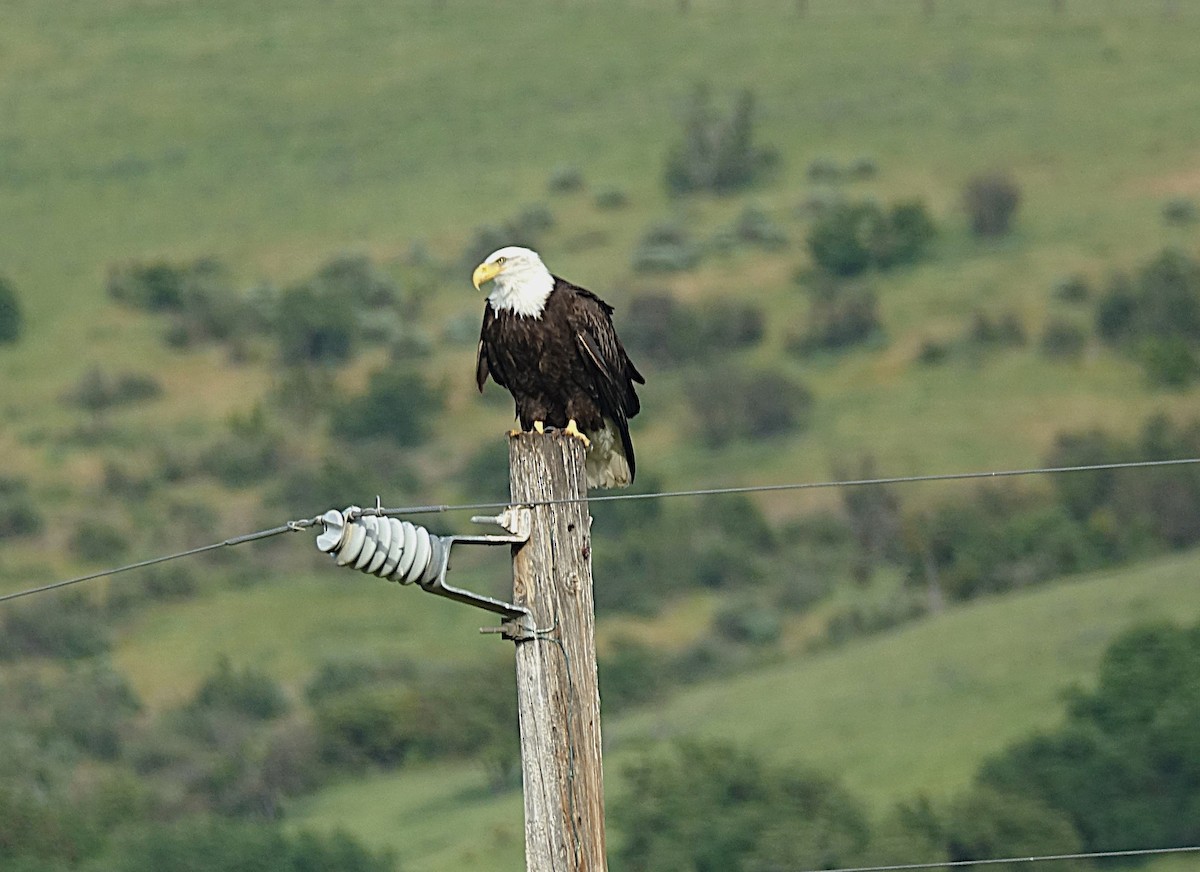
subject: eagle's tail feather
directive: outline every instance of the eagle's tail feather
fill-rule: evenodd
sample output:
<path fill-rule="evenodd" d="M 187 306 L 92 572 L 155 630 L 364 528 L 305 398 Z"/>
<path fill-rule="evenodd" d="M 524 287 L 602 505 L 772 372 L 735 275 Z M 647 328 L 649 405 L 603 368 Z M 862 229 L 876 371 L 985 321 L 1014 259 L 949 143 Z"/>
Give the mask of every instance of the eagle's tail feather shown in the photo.
<path fill-rule="evenodd" d="M 633 475 L 632 457 L 627 455 L 626 447 L 628 440 L 627 430 L 623 433 L 617 423 L 606 418 L 603 429 L 585 433 L 592 442 L 585 455 L 585 471 L 588 488 L 602 488 L 625 487 L 632 481 Z"/>

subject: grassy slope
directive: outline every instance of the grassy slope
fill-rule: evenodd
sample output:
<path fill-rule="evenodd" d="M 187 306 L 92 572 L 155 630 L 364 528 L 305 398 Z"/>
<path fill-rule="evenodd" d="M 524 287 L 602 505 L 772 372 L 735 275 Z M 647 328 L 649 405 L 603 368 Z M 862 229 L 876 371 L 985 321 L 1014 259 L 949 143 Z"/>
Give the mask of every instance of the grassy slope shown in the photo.
<path fill-rule="evenodd" d="M 610 797 L 621 792 L 621 759 L 652 742 L 675 736 L 697 734 L 735 742 L 781 761 L 811 765 L 837 775 L 878 810 L 918 792 L 941 798 L 965 786 L 981 759 L 1013 740 L 1060 721 L 1064 689 L 1092 679 L 1101 652 L 1115 634 L 1134 623 L 1156 620 L 1195 621 L 1200 615 L 1200 554 L 1190 553 L 1124 571 L 1099 574 L 1055 586 L 952 609 L 939 617 L 849 647 L 683 691 L 661 705 L 605 721 L 606 771 Z M 371 777 L 325 790 L 294 809 L 297 823 L 344 827 L 374 844 L 395 846 L 411 872 L 438 872 L 465 867 L 471 851 L 496 850 L 492 868 L 519 866 L 521 806 L 516 796 L 489 797 L 483 789 L 483 770 L 462 768 Z M 482 839 L 462 840 L 462 832 L 485 834 Z M 515 830 L 518 845 L 508 845 Z"/>
<path fill-rule="evenodd" d="M 762 140 L 781 149 L 786 167 L 778 182 L 753 194 L 799 240 L 804 231 L 793 210 L 811 191 L 803 170 L 812 157 L 872 155 L 883 171 L 861 194 L 927 197 L 947 228 L 936 262 L 890 277 L 880 288 L 889 346 L 795 369 L 818 393 L 817 420 L 804 437 L 708 453 L 679 441 L 686 424 L 671 378 L 654 373 L 638 435 L 643 467 L 674 485 L 824 478 L 832 462 L 870 450 L 884 473 L 931 472 L 1033 463 L 1057 430 L 1087 425 L 1132 426 L 1150 409 L 1194 409 L 1197 391 L 1167 396 L 1146 391 L 1133 366 L 1100 353 L 1073 364 L 1047 364 L 1032 349 L 929 370 L 911 364 L 924 337 L 956 335 L 974 307 L 1016 308 L 1034 331 L 1057 304 L 1047 301 L 1052 281 L 1076 269 L 1095 277 L 1185 236 L 1161 226 L 1158 207 L 1171 194 L 1200 195 L 1200 120 L 1193 83 L 1200 78 L 1200 14 L 1186 7 L 1176 22 L 1116 3 L 1074 4 L 1056 19 L 1043 0 L 976 0 L 923 20 L 916 2 L 814 0 L 802 21 L 791 2 L 698 0 L 682 19 L 673 0 L 547 3 L 535 13 L 517 0 L 267 3 L 106 0 L 79 9 L 31 0 L 8 0 L 0 34 L 0 267 L 19 287 L 32 319 L 26 341 L 0 351 L 0 473 L 30 474 L 69 519 L 81 492 L 102 509 L 95 453 L 61 444 L 76 416 L 56 399 L 89 363 L 153 370 L 169 390 L 165 400 L 117 416 L 132 431 L 166 430 L 181 444 L 219 426 L 227 411 L 251 404 L 272 377 L 269 365 L 229 368 L 219 353 L 172 355 L 160 348 L 160 324 L 110 308 L 101 291 L 107 265 L 130 258 L 217 254 L 245 280 L 291 280 L 347 246 L 389 258 L 423 237 L 440 257 L 455 258 L 471 225 L 502 220 L 530 201 L 548 201 L 561 222 L 544 249 L 554 266 L 621 303 L 643 285 L 627 276 L 630 244 L 647 224 L 678 210 L 703 236 L 741 209 L 742 200 L 670 204 L 659 190 L 660 160 L 692 81 L 707 77 L 721 92 L 749 84 L 760 98 Z M 969 771 L 975 752 L 1053 716 L 1053 693 L 1086 672 L 1121 612 L 1083 594 L 1110 587 L 1111 603 L 1128 593 L 1116 577 L 967 610 L 861 647 L 680 696 L 656 724 L 643 715 L 613 722 L 608 735 L 619 752 L 647 734 L 699 724 L 740 734 L 743 710 L 766 692 L 777 710 L 747 740 L 766 743 L 781 719 L 815 732 L 801 745 L 864 790 L 952 787 Z M 305 575 L 144 613 L 122 639 L 117 658 L 152 704 L 184 695 L 223 650 L 298 682 L 316 662 L 351 650 L 469 657 L 495 640 L 465 641 L 479 619 L 412 594 Z M 471 823 L 482 825 L 503 857 L 519 856 L 519 802 L 479 802 L 475 773 L 437 770 L 328 791 L 307 807 L 308 821 L 357 823 L 369 838 L 422 846 L 412 868 L 462 868 L 456 837 Z M 952 645 L 1002 641 L 1037 616 L 952 632 L 988 609 L 1031 608 L 1045 596 L 1080 610 L 1076 654 L 1012 673 L 956 673 Z M 802 256 L 796 249 L 774 258 L 743 253 L 668 283 L 686 297 L 729 294 L 760 299 L 779 313 L 764 360 L 804 309 L 787 278 Z M 994 165 L 1014 168 L 1026 195 L 1017 235 L 995 246 L 972 245 L 958 228 L 957 193 L 968 174 Z M 437 459 L 444 463 L 505 424 L 504 414 L 469 397 L 470 347 L 453 346 L 429 361 L 455 388 Z M 898 736 L 923 736 L 931 710 L 976 690 L 1036 700 L 998 709 L 970 708 L 943 761 L 917 742 L 904 763 L 889 762 Z M 864 699 L 839 699 L 892 660 L 915 684 L 876 688 L 891 707 L 901 691 L 935 700 L 911 721 L 874 717 Z M 598 214 L 583 196 L 549 200 L 543 189 L 551 165 L 577 164 L 594 186 L 615 185 L 631 194 L 629 209 Z M 73 570 L 55 547 L 5 550 L 0 583 L 12 589 L 44 558 Z M 1186 561 L 1164 564 L 1170 584 L 1146 605 L 1193 613 Z M 852 760 L 810 718 L 830 710 L 862 746 Z M 479 309 L 467 289 L 429 302 L 433 323 Z M 425 816 L 432 795 L 454 814 L 436 823 Z M 822 704 L 793 712 L 785 692 Z M 937 673 L 921 672 L 921 658 L 952 664 Z M 880 652 L 910 644 L 912 663 Z M 603 245 L 575 244 L 587 230 L 599 230 Z M 792 512 L 791 496 L 771 505 Z"/>

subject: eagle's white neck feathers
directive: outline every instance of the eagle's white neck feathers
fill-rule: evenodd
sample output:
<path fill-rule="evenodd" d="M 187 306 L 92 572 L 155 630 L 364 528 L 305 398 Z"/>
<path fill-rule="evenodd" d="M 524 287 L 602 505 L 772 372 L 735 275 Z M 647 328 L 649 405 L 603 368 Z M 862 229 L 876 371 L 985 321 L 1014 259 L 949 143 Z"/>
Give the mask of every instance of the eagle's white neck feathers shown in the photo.
<path fill-rule="evenodd" d="M 529 249 L 515 246 L 509 246 L 495 251 L 484 262 L 493 263 L 502 260 L 502 270 L 494 277 L 494 286 L 488 297 L 489 302 L 496 311 L 508 309 L 518 316 L 540 317 L 554 286 L 554 279 L 537 253 Z"/>

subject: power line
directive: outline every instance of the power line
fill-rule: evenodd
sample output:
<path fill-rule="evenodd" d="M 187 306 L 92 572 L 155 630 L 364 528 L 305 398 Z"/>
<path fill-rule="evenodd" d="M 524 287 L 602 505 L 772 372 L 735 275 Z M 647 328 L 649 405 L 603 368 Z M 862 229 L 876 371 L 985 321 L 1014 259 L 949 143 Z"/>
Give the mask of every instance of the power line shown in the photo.
<path fill-rule="evenodd" d="M 689 490 L 610 494 L 561 500 L 536 501 L 522 504 L 532 507 L 586 501 L 591 503 L 791 491 L 995 478 L 1191 465 L 1200 463 L 1200 457 L 1161 460 L 1120 462 L 1101 464 L 982 471 L 759 485 L 704 488 Z M 190 556 L 302 530 L 319 523 L 319 517 L 291 521 L 276 527 L 227 539 L 219 542 L 98 572 L 0 596 L 0 603 L 11 600 Z M 505 509 L 512 501 L 459 504 L 441 504 L 388 508 L 379 505 L 359 510 L 352 516 L 372 515 L 383 516 L 428 514 L 458 511 Z"/>
<path fill-rule="evenodd" d="M 565 500 L 535 502 L 523 504 L 531 507 L 583 501 L 590 503 L 669 498 L 758 493 L 931 482 L 1104 471 L 1139 468 L 1188 465 L 1200 463 L 1200 457 L 1160 460 L 1119 462 L 1100 464 L 917 475 L 811 482 L 723 487 L 658 492 L 609 494 Z M 361 510 L 364 515 L 409 515 L 506 508 L 512 501 L 450 505 L 446 504 L 423 505 L 395 508 L 379 507 Z"/>
<path fill-rule="evenodd" d="M 276 527 L 226 539 L 219 542 L 137 562 L 118 567 L 0 596 L 0 603 L 11 600 L 117 574 L 215 550 L 261 540 L 289 532 L 296 532 L 316 524 L 315 519 L 296 520 Z"/>
<path fill-rule="evenodd" d="M 1200 845 L 1180 847 L 1136 849 L 1100 852 L 1088 852 L 1035 856 L 933 862 L 921 863 L 850 867 L 827 870 L 806 870 L 806 872 L 905 872 L 905 870 L 919 870 L 1020 863 L 1036 863 L 1074 860 L 1124 858 L 1200 852 Z"/>

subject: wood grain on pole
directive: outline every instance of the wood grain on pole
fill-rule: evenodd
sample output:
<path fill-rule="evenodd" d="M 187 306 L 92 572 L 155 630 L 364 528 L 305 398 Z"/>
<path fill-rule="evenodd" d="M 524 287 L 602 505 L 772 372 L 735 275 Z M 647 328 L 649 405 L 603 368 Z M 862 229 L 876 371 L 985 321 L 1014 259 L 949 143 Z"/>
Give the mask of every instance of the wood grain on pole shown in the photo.
<path fill-rule="evenodd" d="M 543 639 L 516 642 L 516 669 L 525 807 L 526 861 L 528 872 L 604 872 L 606 867 L 602 763 L 598 689 L 594 639 L 594 611 L 590 551 L 590 519 L 585 499 L 533 508 L 531 539 L 514 550 L 514 602 L 530 609 L 539 628 L 550 628 Z M 577 439 L 557 434 L 521 434 L 510 438 L 510 478 L 514 504 L 586 497 L 583 446 Z"/>

